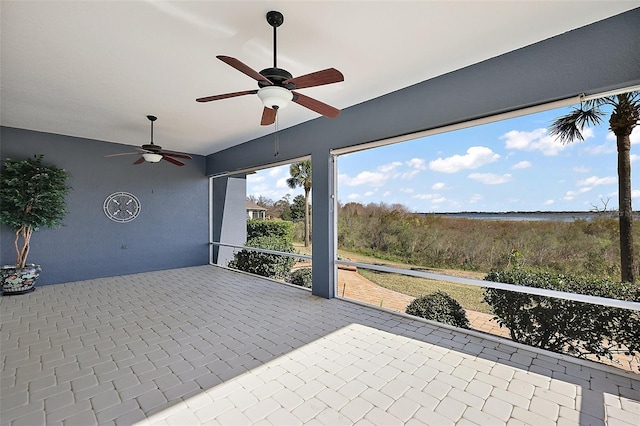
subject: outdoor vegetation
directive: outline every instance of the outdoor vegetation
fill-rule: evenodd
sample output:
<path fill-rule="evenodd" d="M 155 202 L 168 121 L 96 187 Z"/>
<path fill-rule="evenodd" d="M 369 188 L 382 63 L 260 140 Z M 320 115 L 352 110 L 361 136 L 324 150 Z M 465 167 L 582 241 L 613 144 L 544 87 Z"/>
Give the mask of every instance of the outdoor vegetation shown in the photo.
<path fill-rule="evenodd" d="M 619 258 L 619 233 L 616 219 L 606 212 L 602 212 L 592 220 L 578 220 L 571 222 L 549 221 L 519 221 L 470 219 L 435 216 L 422 216 L 412 213 L 402 205 L 348 203 L 338 208 L 338 246 L 343 249 L 381 259 L 430 268 L 444 268 L 486 272 L 516 264 L 531 268 L 540 268 L 563 273 L 587 273 L 620 281 Z M 636 241 L 640 240 L 640 235 L 636 235 Z"/>
<path fill-rule="evenodd" d="M 581 358 L 592 356 L 613 360 L 616 355 L 622 354 L 629 358 L 635 357 L 640 351 L 640 312 L 633 310 L 609 307 L 556 298 L 502 290 L 485 288 L 484 301 L 489 304 L 500 325 L 508 328 L 514 341 Z M 629 301 L 640 301 L 640 286 L 627 283 L 617 283 L 602 278 L 530 271 L 516 266 L 505 270 L 492 272 L 484 279 L 491 281 Z"/>
<path fill-rule="evenodd" d="M 292 242 L 293 232 L 293 223 L 286 221 L 249 220 L 247 224 L 247 239 L 246 246 L 288 253 L 295 253 Z M 283 279 L 289 276 L 291 270 L 296 259 L 287 256 L 248 250 L 241 250 L 235 254 L 233 259 L 228 266 L 232 268 L 262 276 L 277 279 Z"/>
<path fill-rule="evenodd" d="M 444 291 L 439 290 L 431 294 L 420 296 L 413 300 L 406 308 L 406 313 L 412 315 L 454 326 L 469 329 L 470 324 L 465 311 L 457 301 Z"/>
<path fill-rule="evenodd" d="M 615 134 L 618 157 L 617 165 L 618 183 L 618 200 L 619 246 L 620 250 L 619 259 L 622 282 L 635 282 L 638 276 L 638 262 L 634 253 L 639 253 L 634 244 L 631 174 L 631 134 L 640 121 L 640 91 L 633 91 L 612 96 L 608 96 L 581 102 L 580 107 L 563 116 L 556 119 L 551 126 L 550 135 L 558 135 L 562 143 L 568 143 L 577 140 L 583 141 L 585 137 L 582 133 L 587 126 L 600 124 L 605 114 L 603 107 L 608 106 L 613 108 L 609 118 L 609 129 Z"/>

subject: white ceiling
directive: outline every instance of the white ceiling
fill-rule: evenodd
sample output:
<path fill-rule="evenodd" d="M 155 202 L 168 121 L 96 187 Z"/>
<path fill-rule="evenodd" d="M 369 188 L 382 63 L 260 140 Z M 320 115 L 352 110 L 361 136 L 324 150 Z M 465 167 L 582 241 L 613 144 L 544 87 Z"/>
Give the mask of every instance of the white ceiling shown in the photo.
<path fill-rule="evenodd" d="M 481 61 L 640 6 L 640 1 L 207 1 L 73 1 L 1 1 L 0 121 L 2 125 L 138 146 L 149 142 L 149 114 L 158 116 L 154 129 L 154 141 L 166 149 L 206 155 L 274 131 L 273 126 L 259 126 L 263 106 L 255 94 L 202 104 L 194 101 L 199 97 L 258 88 L 255 81 L 215 58 L 218 54 L 233 56 L 258 71 L 273 65 L 272 29 L 265 20 L 267 10 L 282 11 L 286 20 L 278 30 L 278 66 L 297 76 L 334 66 L 346 76 L 344 82 L 299 91 L 338 108 L 345 108 L 378 96 Z M 319 116 L 294 103 L 279 112 L 279 128 L 286 128 Z"/>

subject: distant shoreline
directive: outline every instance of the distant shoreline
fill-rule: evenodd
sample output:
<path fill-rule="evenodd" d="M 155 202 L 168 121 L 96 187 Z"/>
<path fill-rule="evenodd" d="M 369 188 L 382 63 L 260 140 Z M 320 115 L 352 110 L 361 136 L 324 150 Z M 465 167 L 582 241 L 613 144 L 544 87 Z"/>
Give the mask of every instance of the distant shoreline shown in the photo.
<path fill-rule="evenodd" d="M 601 217 L 618 218 L 618 211 L 597 212 L 573 211 L 510 211 L 508 212 L 445 212 L 415 213 L 423 217 L 447 217 L 473 219 L 495 220 L 536 221 L 555 221 L 572 222 L 576 220 L 585 220 L 590 221 L 597 217 Z M 640 220 L 640 211 L 634 211 L 634 219 Z"/>

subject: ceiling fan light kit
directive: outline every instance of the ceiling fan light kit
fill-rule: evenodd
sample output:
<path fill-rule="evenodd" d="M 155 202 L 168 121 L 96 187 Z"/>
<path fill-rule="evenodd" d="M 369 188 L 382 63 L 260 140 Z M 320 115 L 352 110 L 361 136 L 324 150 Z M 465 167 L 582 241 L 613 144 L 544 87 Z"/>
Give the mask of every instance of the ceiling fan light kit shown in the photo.
<path fill-rule="evenodd" d="M 258 72 L 235 58 L 218 54 L 217 58 L 232 67 L 257 81 L 259 89 L 255 90 L 248 90 L 198 98 L 196 102 L 207 102 L 257 93 L 264 106 L 261 125 L 269 125 L 275 123 L 277 111 L 287 105 L 291 101 L 329 118 L 335 118 L 340 114 L 340 110 L 317 100 L 301 94 L 294 90 L 324 85 L 344 81 L 342 73 L 334 68 L 330 68 L 297 77 L 293 77 L 288 71 L 277 67 L 277 28 L 284 23 L 284 16 L 279 11 L 269 11 L 266 16 L 267 23 L 273 27 L 273 67 L 264 69 Z"/>
<path fill-rule="evenodd" d="M 258 90 L 258 97 L 262 100 L 263 104 L 266 108 L 276 109 L 280 109 L 286 107 L 293 98 L 293 93 L 285 88 L 277 86 L 265 86 Z"/>
<path fill-rule="evenodd" d="M 154 153 L 143 153 L 142 156 L 143 157 L 145 161 L 152 163 L 156 163 L 161 161 L 163 157 L 162 155 Z"/>

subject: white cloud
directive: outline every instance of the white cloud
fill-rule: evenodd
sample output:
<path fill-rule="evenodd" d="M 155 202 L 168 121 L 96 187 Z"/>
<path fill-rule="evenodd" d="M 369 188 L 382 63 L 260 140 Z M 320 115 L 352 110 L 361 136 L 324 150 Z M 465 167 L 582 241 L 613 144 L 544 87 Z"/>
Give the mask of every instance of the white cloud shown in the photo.
<path fill-rule="evenodd" d="M 632 162 L 632 163 L 637 161 L 640 160 L 640 155 L 635 154 L 631 154 L 630 157 L 630 162 Z"/>
<path fill-rule="evenodd" d="M 586 146 L 584 149 L 585 152 L 591 155 L 599 155 L 615 153 L 617 150 L 615 143 L 605 143 L 605 144 L 593 146 Z"/>
<path fill-rule="evenodd" d="M 444 188 L 445 187 L 445 183 L 439 182 L 434 184 L 433 184 L 431 188 L 434 190 L 440 190 Z"/>
<path fill-rule="evenodd" d="M 391 195 L 391 191 L 385 191 L 383 194 L 384 197 L 389 197 L 387 196 Z"/>
<path fill-rule="evenodd" d="M 572 171 L 576 173 L 587 173 L 590 171 L 587 167 L 581 166 L 575 166 L 577 167 L 573 167 Z"/>
<path fill-rule="evenodd" d="M 500 175 L 492 173 L 473 173 L 467 176 L 472 179 L 485 184 L 502 184 L 510 181 L 512 176 L 511 174 L 506 174 Z"/>
<path fill-rule="evenodd" d="M 472 204 L 474 204 L 482 200 L 483 198 L 484 197 L 480 194 L 474 194 L 469 200 L 468 202 Z"/>
<path fill-rule="evenodd" d="M 397 167 L 403 165 L 401 164 L 403 163 L 395 161 L 397 162 L 394 162 L 379 166 L 377 169 L 378 172 L 385 173 L 390 173 L 396 169 Z"/>
<path fill-rule="evenodd" d="M 356 193 L 351 193 L 353 194 L 349 194 L 347 198 L 351 200 L 357 199 L 360 198 L 360 195 Z"/>
<path fill-rule="evenodd" d="M 410 170 L 412 171 L 402 173 L 400 176 L 401 179 L 410 179 L 416 176 L 420 171 L 421 170 L 413 169 L 415 170 Z"/>
<path fill-rule="evenodd" d="M 554 204 L 554 200 L 548 199 L 550 200 L 547 200 L 542 204 L 546 206 Z"/>
<path fill-rule="evenodd" d="M 288 188 L 287 181 L 288 178 L 284 177 L 279 179 L 276 182 L 276 187 L 279 188 Z"/>
<path fill-rule="evenodd" d="M 369 197 L 373 195 L 374 195 L 374 191 L 369 191 L 364 194 L 365 197 Z"/>
<path fill-rule="evenodd" d="M 613 184 L 617 182 L 617 178 L 613 176 L 603 177 L 592 176 L 586 179 L 581 180 L 576 183 L 577 186 L 593 186 Z"/>
<path fill-rule="evenodd" d="M 414 168 L 418 170 L 426 170 L 427 168 L 424 159 L 417 158 L 413 158 L 405 163 L 408 167 Z"/>
<path fill-rule="evenodd" d="M 386 183 L 388 179 L 400 176 L 396 173 L 394 173 L 396 168 L 403 164 L 400 162 L 394 162 L 378 166 L 375 172 L 369 171 L 364 171 L 353 177 L 346 174 L 340 174 L 338 177 L 340 183 L 350 186 L 355 186 L 366 185 L 376 187 L 381 187 Z"/>
<path fill-rule="evenodd" d="M 546 156 L 553 156 L 557 155 L 562 151 L 570 146 L 570 144 L 564 144 L 560 142 L 559 138 L 550 136 L 545 128 L 539 128 L 530 132 L 514 130 L 507 132 L 499 138 L 505 140 L 505 148 L 527 151 L 539 151 Z M 585 129 L 583 135 L 586 139 L 594 137 L 593 129 Z"/>
<path fill-rule="evenodd" d="M 441 195 L 436 193 L 434 194 L 424 193 L 426 194 L 417 194 L 411 197 L 413 198 L 423 200 L 428 200 L 432 201 L 436 199 L 440 199 L 442 197 Z"/>
<path fill-rule="evenodd" d="M 528 161 L 521 161 L 512 166 L 512 169 L 524 169 L 532 167 L 532 163 Z"/>
<path fill-rule="evenodd" d="M 634 198 L 640 198 L 640 190 L 632 190 L 631 197 Z"/>
<path fill-rule="evenodd" d="M 499 159 L 501 155 L 494 153 L 489 147 L 476 146 L 468 148 L 465 155 L 456 155 L 446 158 L 439 158 L 430 162 L 429 166 L 430 170 L 447 173 L 455 173 L 464 169 L 475 169 L 487 164 L 493 163 Z"/>
<path fill-rule="evenodd" d="M 344 184 L 348 186 L 370 185 L 371 186 L 383 186 L 388 178 L 385 174 L 377 172 L 364 171 L 353 177 L 343 174 L 339 175 L 339 180 Z"/>
<path fill-rule="evenodd" d="M 402 188 L 401 187 L 400 192 L 407 193 L 413 193 L 414 191 L 414 189 L 412 188 Z"/>
<path fill-rule="evenodd" d="M 567 191 L 564 197 L 565 200 L 569 201 L 573 200 L 576 196 L 587 192 L 591 190 L 593 188 L 589 187 L 584 187 L 582 188 L 581 188 L 577 191 Z"/>
<path fill-rule="evenodd" d="M 591 128 L 586 128 L 580 133 L 582 133 L 584 140 L 590 139 L 595 137 L 595 133 L 593 129 Z"/>
<path fill-rule="evenodd" d="M 269 189 L 269 186 L 266 184 L 262 184 L 260 185 L 256 185 L 251 187 L 251 192 L 256 193 L 260 193 L 265 191 Z"/>
<path fill-rule="evenodd" d="M 276 177 L 280 175 L 284 172 L 288 172 L 288 170 L 290 166 L 286 165 L 282 165 L 271 169 L 270 171 L 269 169 L 268 175 L 271 177 Z"/>
<path fill-rule="evenodd" d="M 263 182 L 265 179 L 265 177 L 261 175 L 255 174 L 251 174 L 246 177 L 247 184 L 254 184 L 259 182 Z"/>

